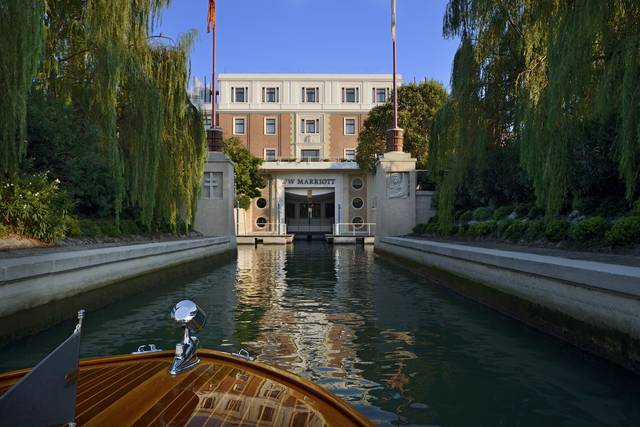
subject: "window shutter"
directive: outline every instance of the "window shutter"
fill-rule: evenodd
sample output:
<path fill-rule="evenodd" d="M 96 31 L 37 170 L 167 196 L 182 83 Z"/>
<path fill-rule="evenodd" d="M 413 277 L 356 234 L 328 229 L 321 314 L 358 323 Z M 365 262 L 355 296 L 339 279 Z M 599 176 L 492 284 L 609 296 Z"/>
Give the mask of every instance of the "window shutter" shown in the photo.
<path fill-rule="evenodd" d="M 235 88 L 233 87 L 231 87 L 231 102 L 235 102 Z"/>
<path fill-rule="evenodd" d="M 342 93 L 341 102 L 344 103 L 346 98 L 345 94 L 346 90 L 345 88 L 342 88 L 341 93 Z"/>
<path fill-rule="evenodd" d="M 301 133 L 304 134 L 305 132 L 305 120 L 303 119 L 301 119 Z"/>
<path fill-rule="evenodd" d="M 306 102 L 305 95 L 305 87 L 302 87 L 302 98 L 301 98 L 303 103 Z"/>
<path fill-rule="evenodd" d="M 319 97 L 320 99 L 320 92 L 319 87 L 316 87 L 316 97 L 315 102 L 319 103 L 320 102 Z"/>
<path fill-rule="evenodd" d="M 244 102 L 249 102 L 248 91 L 249 88 L 247 87 L 245 87 L 244 100 Z"/>
<path fill-rule="evenodd" d="M 266 89 L 264 86 L 262 89 L 262 102 L 264 103 L 266 100 Z"/>
<path fill-rule="evenodd" d="M 279 95 L 279 87 L 276 87 L 276 102 L 280 103 L 278 102 L 280 102 Z"/>
<path fill-rule="evenodd" d="M 375 86 L 372 90 L 372 103 L 376 103 L 377 102 L 376 93 L 376 89 Z"/>
<path fill-rule="evenodd" d="M 316 133 L 318 134 L 320 133 L 319 124 L 319 119 L 316 119 Z"/>
<path fill-rule="evenodd" d="M 356 88 L 355 91 L 355 99 L 356 103 L 359 103 L 359 88 Z"/>

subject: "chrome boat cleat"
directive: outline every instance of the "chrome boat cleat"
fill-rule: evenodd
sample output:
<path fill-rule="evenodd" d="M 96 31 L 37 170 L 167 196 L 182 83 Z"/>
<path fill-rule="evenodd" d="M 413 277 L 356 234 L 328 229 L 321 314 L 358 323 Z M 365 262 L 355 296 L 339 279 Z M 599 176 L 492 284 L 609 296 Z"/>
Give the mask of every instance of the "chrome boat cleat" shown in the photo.
<path fill-rule="evenodd" d="M 183 371 L 193 367 L 201 362 L 196 353 L 199 346 L 199 339 L 192 335 L 202 330 L 206 322 L 206 314 L 199 306 L 192 301 L 188 300 L 184 300 L 177 303 L 171 310 L 171 318 L 183 327 L 184 333 L 182 342 L 176 344 L 176 353 L 169 372 L 172 375 L 176 375 Z"/>

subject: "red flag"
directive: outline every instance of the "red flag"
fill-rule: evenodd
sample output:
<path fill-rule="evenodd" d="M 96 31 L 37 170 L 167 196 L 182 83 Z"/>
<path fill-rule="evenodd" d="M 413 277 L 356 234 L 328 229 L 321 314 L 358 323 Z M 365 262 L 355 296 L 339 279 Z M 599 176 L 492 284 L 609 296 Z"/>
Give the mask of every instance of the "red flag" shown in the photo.
<path fill-rule="evenodd" d="M 207 32 L 209 33 L 211 30 L 211 28 L 215 27 L 216 4 L 215 0 L 209 0 L 209 6 L 207 24 Z"/>

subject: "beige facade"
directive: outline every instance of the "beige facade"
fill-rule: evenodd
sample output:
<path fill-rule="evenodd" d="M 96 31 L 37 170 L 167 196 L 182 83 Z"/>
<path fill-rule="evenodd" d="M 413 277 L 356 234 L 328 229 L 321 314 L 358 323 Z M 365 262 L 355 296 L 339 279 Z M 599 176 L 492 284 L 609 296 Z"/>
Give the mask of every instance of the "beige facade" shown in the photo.
<path fill-rule="evenodd" d="M 372 175 L 362 174 L 355 160 L 359 133 L 370 110 L 388 101 L 392 85 L 392 75 L 343 74 L 220 74 L 219 79 L 219 125 L 223 130 L 224 138 L 237 137 L 254 156 L 264 159 L 262 167 L 266 184 L 260 197 L 253 200 L 249 209 L 238 216 L 238 235 L 267 233 L 316 234 L 329 234 L 341 229 L 351 231 L 371 230 L 375 221 L 374 180 Z"/>

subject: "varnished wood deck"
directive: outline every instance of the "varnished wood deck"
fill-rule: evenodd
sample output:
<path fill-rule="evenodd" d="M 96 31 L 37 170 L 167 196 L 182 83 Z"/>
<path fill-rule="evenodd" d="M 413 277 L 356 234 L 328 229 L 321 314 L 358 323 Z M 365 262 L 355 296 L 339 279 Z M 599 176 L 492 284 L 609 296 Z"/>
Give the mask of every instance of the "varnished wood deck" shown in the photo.
<path fill-rule="evenodd" d="M 201 361 L 199 365 L 174 377 L 167 373 L 174 354 L 169 351 L 154 353 L 89 359 L 81 361 L 76 408 L 76 421 L 79 426 L 233 426 L 240 427 L 259 426 L 312 427 L 335 426 L 371 426 L 364 417 L 343 401 L 316 385 L 290 373 L 261 363 L 247 361 L 217 351 L 201 350 L 198 353 Z M 28 370 L 0 375 L 0 395 L 21 378 Z"/>

